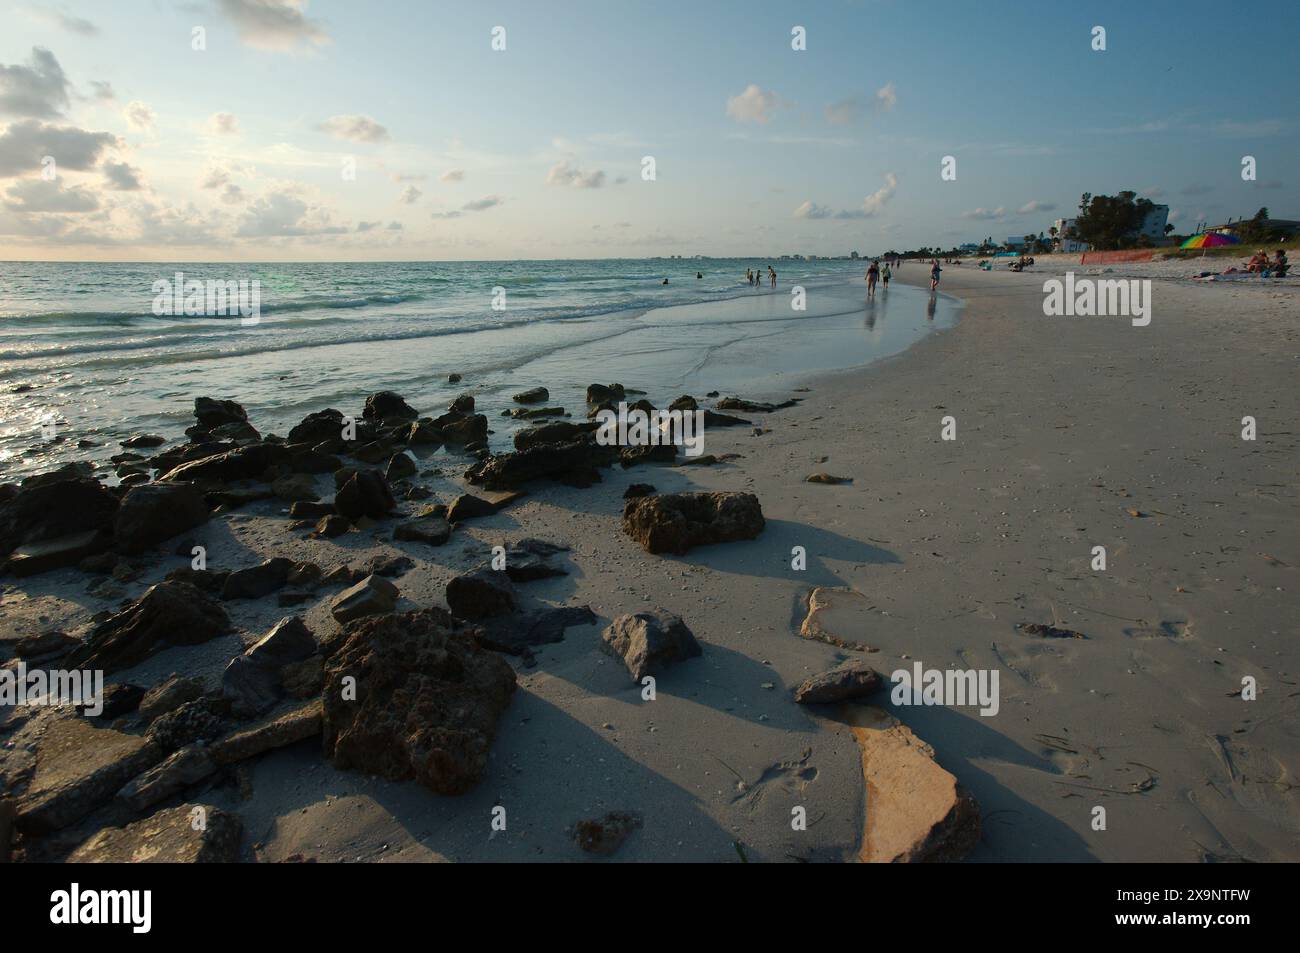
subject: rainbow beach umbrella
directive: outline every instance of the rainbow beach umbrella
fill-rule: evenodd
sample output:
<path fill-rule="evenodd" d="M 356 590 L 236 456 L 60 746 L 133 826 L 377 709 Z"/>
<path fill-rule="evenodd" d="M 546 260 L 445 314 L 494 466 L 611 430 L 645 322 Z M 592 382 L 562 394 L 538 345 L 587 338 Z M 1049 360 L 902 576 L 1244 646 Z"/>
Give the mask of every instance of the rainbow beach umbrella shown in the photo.
<path fill-rule="evenodd" d="M 1204 232 L 1190 238 L 1181 244 L 1180 248 L 1187 249 L 1199 249 L 1237 244 L 1239 240 L 1234 236 L 1211 232 Z"/>

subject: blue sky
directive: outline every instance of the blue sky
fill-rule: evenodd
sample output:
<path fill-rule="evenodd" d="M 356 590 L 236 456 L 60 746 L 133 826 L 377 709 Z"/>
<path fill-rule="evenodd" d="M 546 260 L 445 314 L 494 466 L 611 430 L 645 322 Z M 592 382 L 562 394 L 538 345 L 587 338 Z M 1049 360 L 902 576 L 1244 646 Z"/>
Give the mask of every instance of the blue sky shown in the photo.
<path fill-rule="evenodd" d="M 34 3 L 0 0 L 0 258 L 109 259 L 464 259 L 868 252 L 1039 232 L 1076 209 L 1080 193 L 1133 189 L 1169 206 L 1179 230 L 1268 207 L 1275 217 L 1300 218 L 1300 120 L 1294 64 L 1300 7 L 1283 2 L 1247 18 L 1221 2 L 1061 3 L 749 2 L 362 3 L 340 0 L 107 0 Z M 939 178 L 944 155 L 957 159 L 956 181 Z M 1245 155 L 1256 157 L 1256 182 L 1240 178 Z M 790 48 L 795 25 L 806 28 L 806 51 Z M 1106 50 L 1091 49 L 1093 26 L 1106 28 Z M 495 26 L 505 27 L 505 51 L 490 48 Z M 52 154 L 58 175 L 44 179 L 40 161 Z M 642 179 L 644 156 L 655 157 L 655 179 Z M 202 27 L 205 49 L 191 48 L 194 28 Z"/>

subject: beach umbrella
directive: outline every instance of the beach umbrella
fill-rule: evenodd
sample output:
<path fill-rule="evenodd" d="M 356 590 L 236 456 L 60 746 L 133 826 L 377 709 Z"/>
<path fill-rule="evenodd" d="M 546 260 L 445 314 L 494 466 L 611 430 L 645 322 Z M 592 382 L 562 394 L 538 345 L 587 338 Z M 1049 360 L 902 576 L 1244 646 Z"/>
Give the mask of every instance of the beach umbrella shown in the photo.
<path fill-rule="evenodd" d="M 1235 236 L 1210 232 L 1206 232 L 1194 236 L 1185 241 L 1180 247 L 1184 249 L 1200 249 L 1238 244 L 1239 240 Z"/>

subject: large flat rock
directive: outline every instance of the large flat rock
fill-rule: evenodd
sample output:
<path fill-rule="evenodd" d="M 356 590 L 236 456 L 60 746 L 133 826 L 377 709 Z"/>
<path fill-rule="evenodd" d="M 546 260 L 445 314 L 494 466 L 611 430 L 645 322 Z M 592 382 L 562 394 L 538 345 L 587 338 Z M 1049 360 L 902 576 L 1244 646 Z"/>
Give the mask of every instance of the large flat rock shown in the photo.
<path fill-rule="evenodd" d="M 887 712 L 873 706 L 844 705 L 839 711 L 860 747 L 866 795 L 865 818 L 859 860 L 869 863 L 943 862 L 960 860 L 978 843 L 982 829 L 978 805 L 951 774 L 937 764 L 933 749 Z"/>
<path fill-rule="evenodd" d="M 799 631 L 800 637 L 855 651 L 876 652 L 868 640 L 868 633 L 872 620 L 871 605 L 866 596 L 854 590 L 846 588 L 815 587 L 808 596 L 808 611 Z"/>
<path fill-rule="evenodd" d="M 107 828 L 98 832 L 66 858 L 68 863 L 227 863 L 237 860 L 243 825 L 238 817 L 210 805 L 184 804 L 158 813 L 122 828 Z"/>

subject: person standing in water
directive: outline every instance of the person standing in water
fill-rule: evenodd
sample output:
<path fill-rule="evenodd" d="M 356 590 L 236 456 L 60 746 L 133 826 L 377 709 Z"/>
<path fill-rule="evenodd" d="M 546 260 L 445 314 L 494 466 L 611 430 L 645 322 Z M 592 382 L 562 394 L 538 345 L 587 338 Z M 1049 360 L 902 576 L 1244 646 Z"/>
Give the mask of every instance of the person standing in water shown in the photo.
<path fill-rule="evenodd" d="M 768 269 L 770 281 L 770 288 L 775 289 L 777 281 L 777 276 L 773 267 L 769 264 Z"/>
<path fill-rule="evenodd" d="M 873 260 L 868 269 L 866 274 L 866 278 L 868 285 L 868 297 L 874 296 L 876 284 L 879 278 L 880 271 L 879 266 L 877 261 Z"/>
<path fill-rule="evenodd" d="M 881 272 L 881 277 L 884 290 L 887 290 L 892 274 L 890 265 L 887 260 Z"/>
<path fill-rule="evenodd" d="M 937 259 L 933 259 L 930 275 L 931 279 L 930 285 L 931 291 L 936 290 L 939 283 L 941 270 L 940 266 Z"/>

